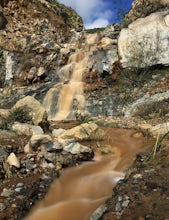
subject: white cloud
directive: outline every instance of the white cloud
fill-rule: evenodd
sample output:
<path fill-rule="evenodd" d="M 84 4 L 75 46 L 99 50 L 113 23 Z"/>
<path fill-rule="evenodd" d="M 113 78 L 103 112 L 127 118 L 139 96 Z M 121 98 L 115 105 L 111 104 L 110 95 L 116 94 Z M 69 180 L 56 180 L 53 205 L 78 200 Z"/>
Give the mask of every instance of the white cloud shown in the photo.
<path fill-rule="evenodd" d="M 59 2 L 71 7 L 82 17 L 84 23 L 86 28 L 93 27 L 91 28 L 97 27 L 101 27 L 105 26 L 109 24 L 109 19 L 113 16 L 113 12 L 108 8 L 106 8 L 106 2 L 104 2 L 104 0 L 64 0 L 58 0 Z"/>
<path fill-rule="evenodd" d="M 109 23 L 109 21 L 105 19 L 99 18 L 95 20 L 91 23 L 88 23 L 85 25 L 86 29 L 90 29 L 104 27 L 108 25 Z"/>

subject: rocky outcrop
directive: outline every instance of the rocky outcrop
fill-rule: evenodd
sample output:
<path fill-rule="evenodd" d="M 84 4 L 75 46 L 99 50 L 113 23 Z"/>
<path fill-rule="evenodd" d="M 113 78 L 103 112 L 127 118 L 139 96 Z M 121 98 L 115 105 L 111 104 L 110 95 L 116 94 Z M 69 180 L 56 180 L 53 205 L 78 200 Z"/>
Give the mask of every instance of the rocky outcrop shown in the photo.
<path fill-rule="evenodd" d="M 125 17 L 122 23 L 122 27 L 126 27 L 127 26 L 134 21 L 139 18 L 141 18 L 145 17 L 154 12 L 163 8 L 163 9 L 169 6 L 169 1 L 167 0 L 135 0 L 132 4 L 132 8 L 129 12 Z"/>
<path fill-rule="evenodd" d="M 4 1 L 3 8 L 0 17 L 0 29 L 4 29 L 0 31 L 0 45 L 2 52 L 0 59 L 2 59 L 1 65 L 5 70 L 2 77 L 0 79 L 0 85 L 1 87 L 14 85 L 17 86 L 29 85 L 37 82 L 43 80 L 50 75 L 53 71 L 58 53 L 61 47 L 57 44 L 61 44 L 66 41 L 68 42 L 73 34 L 72 29 L 80 31 L 83 29 L 83 24 L 82 20 L 73 9 L 67 7 L 55 1 L 48 1 L 44 0 L 30 1 L 15 0 L 13 1 Z M 7 63 L 9 60 L 11 65 L 8 67 Z"/>
<path fill-rule="evenodd" d="M 168 102 L 169 100 L 169 91 L 165 91 L 167 92 L 156 94 L 151 96 L 148 94 L 137 100 L 137 101 L 132 103 L 126 110 L 125 108 L 125 113 L 124 113 L 126 117 L 143 116 L 147 116 L 153 114 L 159 114 L 160 116 L 160 112 L 163 115 L 168 114 L 169 110 Z"/>
<path fill-rule="evenodd" d="M 138 68 L 156 65 L 159 64 L 165 65 L 169 65 L 169 53 L 168 49 L 169 43 L 168 39 L 169 37 L 169 10 L 166 11 L 154 13 L 144 18 L 137 19 L 136 21 L 129 25 L 128 29 L 122 29 L 118 42 L 118 50 L 121 64 L 124 68 L 129 67 L 134 67 Z"/>

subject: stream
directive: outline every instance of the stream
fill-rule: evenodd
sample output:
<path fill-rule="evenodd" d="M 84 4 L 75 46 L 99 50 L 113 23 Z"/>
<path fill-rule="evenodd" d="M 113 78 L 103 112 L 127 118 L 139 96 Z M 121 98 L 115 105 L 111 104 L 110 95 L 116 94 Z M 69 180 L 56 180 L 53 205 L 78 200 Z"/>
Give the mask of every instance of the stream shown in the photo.
<path fill-rule="evenodd" d="M 92 214 L 100 205 L 104 203 L 107 198 L 111 196 L 113 187 L 115 186 L 118 180 L 123 178 L 126 169 L 133 161 L 137 153 L 145 150 L 144 139 L 140 134 L 132 130 L 128 130 L 111 128 L 106 128 L 106 133 L 110 137 L 99 143 L 93 142 L 92 144 L 95 152 L 95 156 L 91 162 L 84 162 L 76 167 L 68 168 L 62 171 L 60 177 L 53 182 L 45 198 L 36 205 L 25 220 L 90 220 Z"/>

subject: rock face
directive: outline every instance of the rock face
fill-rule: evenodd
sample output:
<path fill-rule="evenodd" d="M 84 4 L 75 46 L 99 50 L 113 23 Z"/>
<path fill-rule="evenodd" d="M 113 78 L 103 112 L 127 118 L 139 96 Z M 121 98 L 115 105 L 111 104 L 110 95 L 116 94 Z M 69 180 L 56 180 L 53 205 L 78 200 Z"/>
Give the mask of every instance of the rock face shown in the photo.
<path fill-rule="evenodd" d="M 130 24 L 128 28 L 121 31 L 118 43 L 118 49 L 119 55 L 121 59 L 120 62 L 124 68 L 129 67 L 138 67 L 136 68 L 151 66 L 159 64 L 165 65 L 169 65 L 169 53 L 168 49 L 169 43 L 168 39 L 169 37 L 169 11 L 167 10 L 162 12 L 154 13 L 144 18 L 141 18 Z"/>
<path fill-rule="evenodd" d="M 163 111 L 163 115 L 167 114 L 169 111 L 168 100 L 169 102 L 169 91 L 166 92 L 157 94 L 156 94 L 152 96 L 148 95 L 148 94 L 144 96 L 140 99 L 139 99 L 135 102 L 132 103 L 125 111 L 125 115 L 126 117 L 143 116 L 143 115 L 146 116 L 150 114 L 154 114 L 158 112 Z"/>
<path fill-rule="evenodd" d="M 15 0 L 13 1 L 5 1 L 2 5 L 2 12 L 0 11 L 0 35 L 0 45 L 2 52 L 0 59 L 1 59 L 1 65 L 5 70 L 0 78 L 0 87 L 15 85 L 19 86 L 28 85 L 36 82 L 47 77 L 52 69 L 52 62 L 56 62 L 57 53 L 61 47 L 57 45 L 67 41 L 69 41 L 72 35 L 72 29 L 80 31 L 83 29 L 83 23 L 81 17 L 77 15 L 74 10 L 60 4 L 56 1 L 48 1 L 44 0 L 30 1 Z M 10 67 L 6 64 L 10 62 Z"/>
<path fill-rule="evenodd" d="M 168 0 L 135 0 L 132 4 L 132 8 L 129 12 L 125 17 L 122 23 L 122 26 L 125 27 L 132 22 L 139 18 L 141 18 L 145 17 L 159 9 L 160 9 L 164 8 L 168 6 L 169 2 Z"/>

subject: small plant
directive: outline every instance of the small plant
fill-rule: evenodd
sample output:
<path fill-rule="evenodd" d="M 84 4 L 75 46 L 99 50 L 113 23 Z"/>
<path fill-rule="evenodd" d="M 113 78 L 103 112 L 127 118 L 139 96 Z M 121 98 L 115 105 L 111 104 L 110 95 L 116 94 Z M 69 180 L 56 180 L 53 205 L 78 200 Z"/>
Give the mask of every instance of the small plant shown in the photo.
<path fill-rule="evenodd" d="M 16 108 L 10 111 L 8 115 L 6 117 L 2 117 L 1 115 L 0 122 L 0 129 L 2 129 L 9 130 L 11 125 L 16 121 L 23 123 L 28 122 L 32 121 L 31 120 L 30 111 L 25 107 L 19 107 L 17 108 Z"/>
<path fill-rule="evenodd" d="M 105 126 L 108 127 L 114 128 L 118 127 L 118 123 L 114 122 L 109 122 L 111 123 L 106 123 Z"/>
<path fill-rule="evenodd" d="M 169 133 L 169 131 L 167 132 L 163 135 L 162 136 L 158 135 L 156 141 L 156 142 L 151 154 L 154 159 L 156 154 L 156 153 L 160 151 L 161 150 L 163 145 L 163 141 L 165 140 L 165 137 L 166 139 Z"/>

